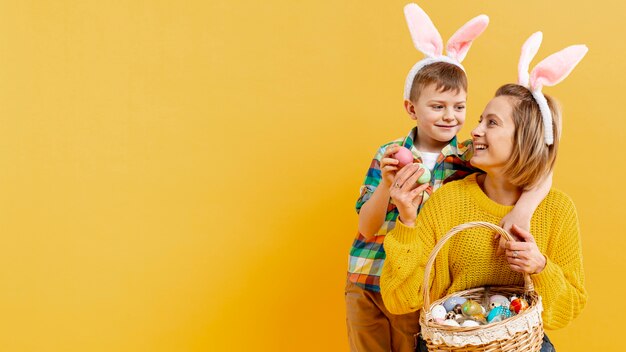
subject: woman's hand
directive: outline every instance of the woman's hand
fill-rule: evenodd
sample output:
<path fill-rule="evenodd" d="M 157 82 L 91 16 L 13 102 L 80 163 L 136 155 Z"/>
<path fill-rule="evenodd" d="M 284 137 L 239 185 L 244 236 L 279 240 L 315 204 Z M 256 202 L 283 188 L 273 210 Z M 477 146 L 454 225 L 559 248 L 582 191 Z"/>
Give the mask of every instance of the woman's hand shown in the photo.
<path fill-rule="evenodd" d="M 392 144 L 386 147 L 383 157 L 381 160 L 380 167 L 382 175 L 382 182 L 384 186 L 388 189 L 392 186 L 398 167 L 399 161 L 392 157 L 400 148 L 400 146 L 396 144 Z"/>
<path fill-rule="evenodd" d="M 417 215 L 417 210 L 423 199 L 423 192 L 429 187 L 429 183 L 421 184 L 417 183 L 418 178 L 424 173 L 423 169 L 419 168 L 419 164 L 414 163 L 407 165 L 397 172 L 396 176 L 390 189 L 390 195 L 399 212 L 400 221 L 407 226 L 414 226 Z"/>
<path fill-rule="evenodd" d="M 506 260 L 513 271 L 529 274 L 539 274 L 545 267 L 547 259 L 539 250 L 534 238 L 530 232 L 514 224 L 511 228 L 511 233 L 521 239 L 519 242 L 511 241 L 506 242 L 505 249 Z"/>

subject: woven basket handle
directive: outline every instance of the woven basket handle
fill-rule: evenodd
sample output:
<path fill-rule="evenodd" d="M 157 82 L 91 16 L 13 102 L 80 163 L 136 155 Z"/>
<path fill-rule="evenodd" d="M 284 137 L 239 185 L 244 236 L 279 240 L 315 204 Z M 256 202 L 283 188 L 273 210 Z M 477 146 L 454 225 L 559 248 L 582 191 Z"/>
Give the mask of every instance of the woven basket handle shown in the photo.
<path fill-rule="evenodd" d="M 424 308 L 426 312 L 430 307 L 430 290 L 429 283 L 430 273 L 436 257 L 440 250 L 451 237 L 458 233 L 471 228 L 484 228 L 492 230 L 503 236 L 508 241 L 515 241 L 515 239 L 506 231 L 500 227 L 494 224 L 486 222 L 476 221 L 478 222 L 470 222 L 459 225 L 453 228 L 436 244 L 431 253 L 425 268 L 423 285 L 424 303 Z M 534 287 L 533 282 L 528 274 L 524 274 L 525 288 L 525 292 L 534 292 Z"/>

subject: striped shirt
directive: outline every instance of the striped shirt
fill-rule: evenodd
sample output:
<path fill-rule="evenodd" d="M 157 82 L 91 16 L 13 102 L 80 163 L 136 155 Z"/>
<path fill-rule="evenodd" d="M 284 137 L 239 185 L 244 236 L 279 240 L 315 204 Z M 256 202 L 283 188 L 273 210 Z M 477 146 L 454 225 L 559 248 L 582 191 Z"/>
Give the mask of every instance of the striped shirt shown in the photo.
<path fill-rule="evenodd" d="M 372 291 L 380 292 L 379 282 L 385 255 L 383 246 L 384 236 L 394 228 L 399 212 L 391 199 L 387 208 L 385 221 L 377 233 L 368 240 L 358 232 L 350 251 L 348 275 L 348 279 L 359 286 Z M 469 162 L 472 155 L 471 139 L 458 144 L 455 137 L 443 148 L 431 173 L 430 185 L 423 195 L 423 200 L 418 209 L 418 213 L 431 193 L 445 183 L 463 178 L 468 175 L 479 170 L 471 166 Z M 360 189 L 360 195 L 356 204 L 357 214 L 363 205 L 371 196 L 381 181 L 382 177 L 380 166 L 386 147 L 392 144 L 402 145 L 412 151 L 415 162 L 422 162 L 421 152 L 413 145 L 417 135 L 417 126 L 406 137 L 397 139 L 380 147 L 370 165 L 363 184 Z"/>

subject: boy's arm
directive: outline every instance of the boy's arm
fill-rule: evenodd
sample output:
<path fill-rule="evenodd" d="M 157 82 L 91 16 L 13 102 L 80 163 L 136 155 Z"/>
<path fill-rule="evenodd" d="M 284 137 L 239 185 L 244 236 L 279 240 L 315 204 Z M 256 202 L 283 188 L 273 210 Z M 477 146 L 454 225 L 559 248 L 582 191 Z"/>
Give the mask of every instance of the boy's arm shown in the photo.
<path fill-rule="evenodd" d="M 386 216 L 388 204 L 390 199 L 390 195 L 389 188 L 381 183 L 375 190 L 369 199 L 364 203 L 359 212 L 358 231 L 362 235 L 367 239 L 369 239 L 377 233 L 383 224 Z"/>
<path fill-rule="evenodd" d="M 385 220 L 387 214 L 390 198 L 389 189 L 398 168 L 398 161 L 391 156 L 398 151 L 400 145 L 392 144 L 385 147 L 381 148 L 373 159 L 364 184 L 362 188 L 362 194 L 357 203 L 357 210 L 359 215 L 358 228 L 359 233 L 367 239 L 371 238 L 379 231 Z"/>
<path fill-rule="evenodd" d="M 500 226 L 509 232 L 513 224 L 530 231 L 530 222 L 534 212 L 550 191 L 552 184 L 552 172 L 542 180 L 538 185 L 531 189 L 524 191 L 512 211 L 502 218 L 500 222 Z M 500 254 L 504 252 L 504 245 L 506 241 L 498 235 L 496 235 L 500 242 L 499 248 L 497 250 L 497 254 Z"/>

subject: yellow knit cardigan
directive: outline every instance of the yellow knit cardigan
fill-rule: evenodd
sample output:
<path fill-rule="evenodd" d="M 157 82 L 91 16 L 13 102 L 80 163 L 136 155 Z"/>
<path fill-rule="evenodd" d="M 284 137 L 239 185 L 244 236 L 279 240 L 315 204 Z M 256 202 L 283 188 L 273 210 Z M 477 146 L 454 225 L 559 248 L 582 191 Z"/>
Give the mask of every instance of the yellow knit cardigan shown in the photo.
<path fill-rule="evenodd" d="M 408 227 L 398 221 L 394 230 L 387 235 L 384 241 L 386 255 L 381 278 L 381 291 L 384 302 L 389 311 L 395 314 L 403 314 L 421 309 L 423 302 L 423 289 L 422 284 L 426 262 L 437 241 L 456 225 L 472 221 L 484 221 L 496 224 L 514 207 L 500 205 L 487 197 L 476 182 L 476 173 L 461 180 L 449 183 L 438 190 L 425 205 L 418 216 L 415 227 Z M 539 274 L 531 275 L 536 291 L 542 296 L 544 309 L 542 316 L 546 329 L 557 329 L 565 326 L 579 315 L 586 303 L 587 295 L 585 288 L 580 234 L 576 210 L 570 198 L 562 192 L 552 189 L 536 210 L 531 221 L 531 230 L 539 249 L 547 258 L 546 266 Z M 503 255 L 496 256 L 496 242 L 492 233 L 484 229 L 470 229 L 455 236 L 442 248 L 435 262 L 430 281 L 430 294 L 433 301 L 450 293 L 477 287 L 500 285 L 523 285 L 523 275 L 511 270 Z"/>

